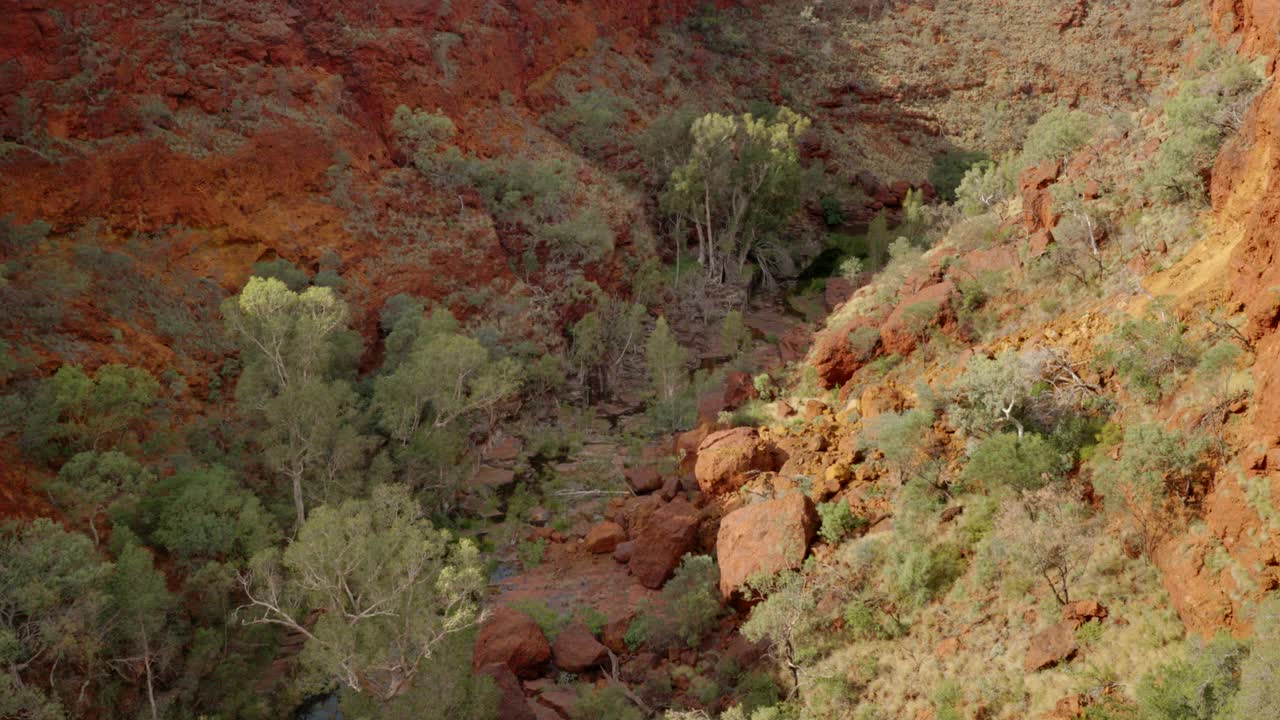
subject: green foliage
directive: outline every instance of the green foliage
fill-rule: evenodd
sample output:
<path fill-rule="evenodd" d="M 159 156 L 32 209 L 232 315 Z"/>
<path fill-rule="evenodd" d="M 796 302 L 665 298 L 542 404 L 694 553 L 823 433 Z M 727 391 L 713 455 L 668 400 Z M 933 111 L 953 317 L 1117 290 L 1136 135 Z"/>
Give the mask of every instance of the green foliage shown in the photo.
<path fill-rule="evenodd" d="M 1013 192 L 1014 184 L 1005 164 L 998 164 L 989 160 L 975 163 L 965 173 L 955 191 L 955 201 L 965 215 L 970 216 L 980 215 L 989 211 Z"/>
<path fill-rule="evenodd" d="M 565 136 L 571 145 L 580 152 L 589 156 L 598 157 L 611 145 L 615 144 L 620 136 L 615 127 L 624 119 L 627 111 L 634 109 L 634 103 L 606 89 L 594 89 L 585 93 L 572 93 L 566 105 L 548 116 L 548 123 L 555 132 Z"/>
<path fill-rule="evenodd" d="M 644 714 L 632 702 L 621 689 L 614 685 L 610 685 L 600 688 L 584 685 L 579 690 L 578 697 L 570 713 L 571 720 L 643 720 Z"/>
<path fill-rule="evenodd" d="M 878 270 L 884 267 L 887 261 L 890 242 L 892 241 L 888 225 L 888 219 L 886 213 L 882 210 L 875 215 L 869 225 L 866 236 L 866 243 L 868 256 L 872 270 Z"/>
<path fill-rule="evenodd" d="M 718 280 L 730 269 L 742 272 L 747 258 L 753 257 L 768 276 L 777 257 L 763 242 L 766 235 L 780 228 L 799 205 L 801 171 L 796 141 L 808 128 L 810 121 L 783 107 L 774 118 L 706 114 L 691 124 L 692 147 L 686 162 L 673 171 L 659 202 L 663 210 L 694 225 L 699 239 L 699 255 L 710 278 Z"/>
<path fill-rule="evenodd" d="M 705 636 L 715 628 L 722 611 L 718 587 L 719 571 L 712 557 L 701 555 L 686 555 L 662 591 L 662 634 L 668 635 L 690 647 L 697 647 Z"/>
<path fill-rule="evenodd" d="M 924 451 L 924 443 L 933 426 L 934 416 L 931 408 L 917 408 L 904 413 L 884 413 L 868 423 L 867 436 L 884 454 L 887 461 L 904 478 L 912 476 L 923 470 L 933 460 Z"/>
<path fill-rule="evenodd" d="M 541 233 L 551 244 L 553 256 L 560 259 L 582 262 L 597 262 L 614 250 L 614 232 L 600 211 L 593 207 L 584 210 L 568 220 L 544 226 Z"/>
<path fill-rule="evenodd" d="M 752 609 L 748 619 L 741 627 L 740 633 L 751 642 L 767 641 L 772 647 L 779 664 L 790 672 L 793 683 L 799 683 L 800 641 L 819 622 L 816 593 L 808 585 L 804 576 L 796 572 L 786 571 L 770 577 L 757 577 L 748 581 L 748 588 L 757 596 L 762 598 Z"/>
<path fill-rule="evenodd" d="M 656 185 L 665 183 L 675 169 L 685 162 L 690 154 L 693 140 L 689 130 L 699 114 L 691 108 L 682 107 L 660 115 L 647 127 L 636 142 L 638 150 L 648 169 L 651 181 Z"/>
<path fill-rule="evenodd" d="M 1177 93 L 1165 106 L 1165 117 L 1170 136 L 1161 144 L 1156 157 L 1143 178 L 1143 183 L 1151 195 L 1166 202 L 1201 201 L 1205 195 L 1205 174 L 1216 158 L 1219 148 L 1229 133 L 1238 129 L 1245 108 L 1262 81 L 1259 72 L 1231 53 L 1212 54 L 1208 64 L 1218 65 L 1202 77 L 1184 82 Z"/>
<path fill-rule="evenodd" d="M 442 114 L 410 109 L 402 105 L 397 107 L 393 114 L 391 126 L 411 158 L 416 168 L 427 177 L 437 177 L 441 172 L 448 157 L 441 146 L 455 135 L 456 127 L 450 119 Z"/>
<path fill-rule="evenodd" d="M 1026 419 L 1027 409 L 1038 374 L 1032 362 L 1015 352 L 1007 351 L 993 358 L 975 354 L 968 362 L 963 372 L 947 390 L 947 414 L 952 425 L 970 435 L 987 436 L 1003 428 L 1023 429 Z"/>
<path fill-rule="evenodd" d="M 542 563 L 548 544 L 546 540 L 542 539 L 536 539 L 521 541 L 517 547 L 517 553 L 521 563 L 524 568 L 529 569 Z"/>
<path fill-rule="evenodd" d="M 283 282 L 290 291 L 298 292 L 304 289 L 309 285 L 311 280 L 307 273 L 292 263 L 282 258 L 277 258 L 273 260 L 256 262 L 253 266 L 252 276 L 267 279 L 273 278 Z"/>
<path fill-rule="evenodd" d="M 1168 516 L 1171 491 L 1180 493 L 1184 499 L 1192 497 L 1198 483 L 1205 475 L 1202 455 L 1209 445 L 1206 438 L 1193 437 L 1176 430 L 1168 430 L 1157 424 L 1147 423 L 1130 426 L 1125 430 L 1123 451 L 1119 462 L 1113 463 L 1104 457 L 1094 457 L 1099 469 L 1095 474 L 1097 485 L 1107 498 L 1109 509 L 1125 518 L 1140 536 L 1145 551 L 1150 552 L 1168 529 Z"/>
<path fill-rule="evenodd" d="M 114 516 L 130 512 L 133 506 L 154 480 L 154 475 L 135 460 L 120 452 L 110 451 L 100 453 L 89 451 L 74 455 L 60 470 L 55 480 L 46 487 L 66 513 L 78 522 L 87 522 L 94 536 L 98 539 L 97 518 L 103 514 Z"/>
<path fill-rule="evenodd" d="M 934 599 L 944 594 L 963 573 L 965 565 L 960 547 L 950 543 L 940 543 L 932 546 L 913 547 L 895 558 L 894 562 L 886 567 L 886 577 L 895 595 L 908 607 L 922 608 Z"/>
<path fill-rule="evenodd" d="M 341 709 L 344 717 L 366 720 L 400 720 L 404 718 L 419 718 L 438 717 L 453 720 L 501 720 L 499 714 L 501 692 L 490 675 L 472 672 L 473 631 L 464 631 L 448 635 L 434 651 L 429 673 L 420 673 L 411 687 L 391 700 L 383 700 L 346 689 L 341 692 Z"/>
<path fill-rule="evenodd" d="M 772 675 L 764 671 L 757 670 L 745 673 L 735 688 L 735 694 L 738 700 L 738 707 L 742 712 L 744 717 L 754 717 L 755 711 L 774 707 L 782 698 L 782 692 Z"/>
<path fill-rule="evenodd" d="M 957 191 L 974 168 L 983 164 L 991 165 L 990 158 L 985 152 L 975 151 L 953 150 L 934 157 L 932 166 L 929 172 L 928 179 L 937 192 L 939 198 L 945 202 L 952 203 L 957 200 Z"/>
<path fill-rule="evenodd" d="M 1179 381 L 1183 372 L 1195 367 L 1199 353 L 1198 348 L 1184 336 L 1184 326 L 1171 314 L 1158 306 L 1148 311 L 1141 319 L 1125 318 L 1104 341 L 1101 361 L 1112 366 L 1124 380 L 1129 391 L 1147 402 L 1156 402 Z"/>
<path fill-rule="evenodd" d="M 484 569 L 478 549 L 468 540 L 455 541 L 447 531 L 438 530 L 422 517 L 422 509 L 401 486 L 378 486 L 369 499 L 349 500 L 336 507 L 322 506 L 316 509 L 284 552 L 272 548 L 256 555 L 244 586 L 253 621 L 300 628 L 312 608 L 324 611 L 310 631 L 300 659 L 314 689 L 331 687 L 334 682 L 383 701 L 393 699 L 429 669 L 442 640 L 473 625 L 479 614 L 479 599 L 485 587 Z"/>
<path fill-rule="evenodd" d="M 722 322 L 720 331 L 721 351 L 730 357 L 732 363 L 741 360 L 752 346 L 752 335 L 750 330 L 745 324 L 742 313 L 736 309 L 726 314 Z"/>
<path fill-rule="evenodd" d="M 273 522 L 256 496 L 241 487 L 231 471 L 220 466 L 182 470 L 156 483 L 155 488 L 140 504 L 139 512 L 143 528 L 155 542 L 188 560 L 205 560 L 231 558 L 247 558 L 272 544 L 278 536 Z"/>
<path fill-rule="evenodd" d="M 1247 720 L 1264 717 L 1280 708 L 1280 599 L 1273 594 L 1260 605 L 1254 625 L 1254 634 L 1251 653 L 1241 666 L 1239 680 L 1239 688 L 1228 716 L 1231 720 Z"/>
<path fill-rule="evenodd" d="M 1239 687 L 1241 667 L 1248 655 L 1248 647 L 1224 634 L 1219 634 L 1207 646 L 1189 646 L 1186 658 L 1173 660 L 1145 676 L 1136 691 L 1140 719 L 1145 720 L 1216 720 L 1230 717 L 1231 701 Z"/>
<path fill-rule="evenodd" d="M 239 295 L 227 299 L 221 304 L 228 331 L 241 342 L 244 368 L 237 390 L 239 396 L 262 396 L 276 393 L 294 382 L 326 378 L 349 368 L 359 353 L 359 348 L 344 344 L 341 337 L 347 330 L 350 313 L 346 304 L 329 288 L 311 287 L 297 293 L 277 278 L 251 277 Z"/>
<path fill-rule="evenodd" d="M 48 664 L 51 682 L 98 670 L 105 643 L 100 622 L 106 603 L 106 583 L 113 566 L 100 560 L 91 541 L 82 535 L 67 532 L 51 520 L 39 519 L 27 524 L 0 524 L 0 659 L 9 669 L 38 660 Z M 40 690 L 30 687 L 14 697 L 0 693 L 0 709 L 36 713 L 34 717 L 61 718 L 58 700 L 44 696 Z"/>
<path fill-rule="evenodd" d="M 1082 111 L 1058 107 L 1044 114 L 1028 131 L 1022 152 L 1021 161 L 1024 166 L 1049 160 L 1064 162 L 1078 149 L 1092 139 L 1097 122 L 1095 118 Z"/>
<path fill-rule="evenodd" d="M 538 599 L 526 599 L 513 602 L 510 607 L 529 616 L 539 627 L 548 640 L 554 642 L 560 633 L 569 624 L 570 618 L 563 615 L 550 607 L 545 601 Z"/>
<path fill-rule="evenodd" d="M 531 227 L 558 221 L 562 217 L 564 196 L 572 178 L 572 168 L 568 163 L 557 159 L 536 160 L 521 156 L 496 159 L 469 159 L 462 164 L 462 170 L 480 193 L 490 211 L 503 222 L 519 222 Z"/>
<path fill-rule="evenodd" d="M 682 409 L 683 391 L 688 387 L 687 351 L 680 345 L 663 317 L 659 317 L 645 347 L 646 365 L 655 398 L 653 412 L 659 426 L 667 430 L 679 430 L 682 420 Z"/>
<path fill-rule="evenodd" d="M 845 212 L 839 199 L 829 195 L 823 195 L 819 202 L 824 222 L 828 228 L 837 228 L 843 225 L 846 220 Z"/>
<path fill-rule="evenodd" d="M 817 511 L 821 520 L 819 534 L 827 543 L 833 545 L 837 544 L 853 531 L 866 524 L 866 519 L 853 515 L 847 500 L 838 500 L 817 505 Z"/>
<path fill-rule="evenodd" d="M 717 8 L 713 3 L 705 3 L 698 12 L 690 16 L 686 22 L 689 30 L 701 36 L 709 48 L 719 53 L 734 54 L 744 51 L 748 46 L 748 38 L 736 24 L 731 14 Z"/>
<path fill-rule="evenodd" d="M 122 441 L 126 433 L 138 428 L 157 399 L 159 384 L 146 370 L 110 363 L 99 368 L 91 378 L 78 367 L 64 365 L 50 378 L 43 381 L 26 409 L 26 419 L 22 439 L 24 450 L 36 457 L 49 460 L 62 456 L 66 449 L 94 449 L 113 446 Z"/>
<path fill-rule="evenodd" d="M 1020 440 L 1016 433 L 999 433 L 984 440 L 972 454 L 963 471 L 962 478 L 967 487 L 991 490 L 1003 487 L 1019 490 L 1034 489 L 1053 481 L 1070 469 L 1071 461 L 1050 441 L 1038 433 L 1026 433 Z"/>

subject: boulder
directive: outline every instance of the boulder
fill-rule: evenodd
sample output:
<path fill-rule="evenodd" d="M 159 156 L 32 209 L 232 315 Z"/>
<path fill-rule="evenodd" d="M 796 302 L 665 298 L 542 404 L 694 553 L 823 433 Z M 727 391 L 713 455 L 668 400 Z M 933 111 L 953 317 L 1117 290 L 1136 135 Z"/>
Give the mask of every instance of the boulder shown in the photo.
<path fill-rule="evenodd" d="M 1054 201 L 1049 189 L 1058 179 L 1061 169 L 1060 163 L 1055 160 L 1047 160 L 1029 167 L 1019 176 L 1019 193 L 1023 202 L 1023 221 L 1027 231 L 1050 230 L 1057 224 L 1058 216 L 1054 209 Z"/>
<path fill-rule="evenodd" d="M 613 553 L 618 545 L 626 541 L 626 534 L 623 528 L 617 523 L 606 521 L 596 525 L 589 530 L 584 541 L 585 548 L 590 552 L 596 554 Z"/>
<path fill-rule="evenodd" d="M 478 673 L 492 677 L 499 692 L 498 707 L 498 717 L 514 720 L 537 720 L 537 716 L 529 704 L 518 679 L 506 665 L 501 663 L 492 663 L 480 669 Z"/>
<path fill-rule="evenodd" d="M 543 632 L 536 622 L 525 613 L 504 606 L 498 608 L 483 624 L 476 635 L 473 668 L 483 668 L 495 663 L 505 666 L 519 678 L 536 678 L 540 673 L 540 666 L 551 658 L 551 649 Z"/>
<path fill-rule="evenodd" d="M 1102 621 L 1108 617 L 1108 611 L 1106 607 L 1095 601 L 1089 600 L 1082 600 L 1069 603 L 1063 608 L 1063 619 L 1075 623 L 1076 628 L 1090 621 Z"/>
<path fill-rule="evenodd" d="M 674 444 L 674 453 L 679 462 L 679 469 L 681 473 L 692 473 L 695 467 L 699 447 L 711 431 L 710 426 L 701 424 L 698 428 L 681 433 L 676 436 Z"/>
<path fill-rule="evenodd" d="M 618 544 L 613 551 L 613 557 L 616 562 L 624 564 L 628 564 L 633 556 L 635 545 L 634 541 L 627 541 Z"/>
<path fill-rule="evenodd" d="M 1032 637 L 1024 662 L 1024 670 L 1029 673 L 1048 668 L 1073 658 L 1079 649 L 1075 638 L 1076 624 L 1070 620 L 1062 620 L 1044 629 Z"/>
<path fill-rule="evenodd" d="M 875 320 L 867 316 L 861 316 L 839 327 L 820 334 L 815 343 L 809 361 L 815 369 L 821 386 L 826 390 L 844 385 L 853 375 L 860 368 L 876 354 L 876 346 L 861 351 L 854 349 L 849 340 L 852 333 L 862 327 L 875 327 Z"/>
<path fill-rule="evenodd" d="M 599 665 L 607 659 L 609 651 L 592 634 L 586 626 L 580 623 L 573 623 L 560 632 L 552 646 L 553 661 L 558 668 L 573 673 L 580 673 Z"/>
<path fill-rule="evenodd" d="M 796 362 L 802 360 L 812 343 L 812 331 L 807 325 L 797 324 L 788 329 L 781 337 L 778 346 L 779 356 L 784 363 Z"/>
<path fill-rule="evenodd" d="M 940 325 L 949 313 L 948 303 L 955 291 L 955 286 L 951 281 L 945 280 L 926 287 L 908 297 L 898 304 L 880 328 L 881 342 L 886 353 L 906 356 L 915 348 L 925 328 Z M 920 316 L 921 309 L 926 308 L 931 309 L 936 307 L 931 317 L 924 318 Z M 925 327 L 919 325 L 923 322 Z"/>
<path fill-rule="evenodd" d="M 714 433 L 708 436 L 698 448 L 698 458 L 694 468 L 695 476 L 702 491 L 710 495 L 722 494 L 735 491 L 748 479 L 750 473 L 776 470 L 775 459 L 772 447 L 762 439 L 754 428 L 740 427 Z"/>
<path fill-rule="evenodd" d="M 659 589 L 672 574 L 683 556 L 694 547 L 700 520 L 698 511 L 686 502 L 679 499 L 665 505 L 652 516 L 639 536 L 635 538 L 628 565 L 631 572 L 645 588 Z"/>
<path fill-rule="evenodd" d="M 733 410 L 741 407 L 751 400 L 758 398 L 758 392 L 755 387 L 753 379 L 749 373 L 741 371 L 731 371 L 726 376 L 724 383 L 723 398 L 723 407 L 728 410 Z"/>
<path fill-rule="evenodd" d="M 882 385 L 869 385 L 864 388 L 859 400 L 859 414 L 864 421 L 872 419 L 889 412 L 901 412 L 905 407 L 906 401 L 902 394 L 893 387 Z"/>
<path fill-rule="evenodd" d="M 510 467 L 518 458 L 523 448 L 523 442 L 516 436 L 506 435 L 493 441 L 483 453 L 484 462 L 499 467 Z"/>
<path fill-rule="evenodd" d="M 515 474 L 512 469 L 493 467 L 486 465 L 481 465 L 473 477 L 473 482 L 496 491 L 512 486 L 515 481 Z"/>
<path fill-rule="evenodd" d="M 655 466 L 646 464 L 625 468 L 624 477 L 628 486 L 638 495 L 648 494 L 656 491 L 662 487 L 663 478 Z"/>
<path fill-rule="evenodd" d="M 726 598 L 739 589 L 753 575 L 760 572 L 772 573 L 800 567 L 819 524 L 819 520 L 812 501 L 803 494 L 793 493 L 774 500 L 752 504 L 733 511 L 721 520 L 716 543 L 717 558 L 721 573 L 720 588 L 722 595 Z"/>

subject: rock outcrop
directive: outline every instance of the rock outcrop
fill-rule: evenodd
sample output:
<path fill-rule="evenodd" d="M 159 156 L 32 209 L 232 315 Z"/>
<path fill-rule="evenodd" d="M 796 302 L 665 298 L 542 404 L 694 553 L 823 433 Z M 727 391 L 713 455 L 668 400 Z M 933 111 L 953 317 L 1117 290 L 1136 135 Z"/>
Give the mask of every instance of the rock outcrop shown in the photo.
<path fill-rule="evenodd" d="M 699 446 L 695 468 L 695 476 L 702 491 L 710 495 L 718 495 L 734 491 L 744 483 L 752 473 L 776 470 L 776 459 L 771 445 L 762 438 L 755 428 L 739 427 L 710 434 Z"/>
<path fill-rule="evenodd" d="M 574 623 L 560 631 L 552 645 L 552 656 L 555 666 L 570 673 L 580 673 L 599 665 L 607 659 L 608 651 L 592 634 L 584 624 Z"/>
<path fill-rule="evenodd" d="M 819 523 L 813 502 L 803 494 L 793 493 L 778 499 L 752 504 L 734 511 L 721 520 L 716 543 L 717 560 L 720 570 L 720 590 L 723 597 L 730 597 L 755 573 L 774 573 L 784 570 L 798 568 L 804 560 Z"/>
<path fill-rule="evenodd" d="M 631 572 L 644 587 L 652 589 L 660 588 L 673 573 L 683 556 L 693 549 L 697 538 L 700 516 L 697 510 L 685 501 L 678 499 L 663 506 L 649 518 L 640 534 L 632 541 L 628 565 Z"/>
<path fill-rule="evenodd" d="M 551 656 L 551 648 L 542 630 L 534 620 L 526 614 L 508 607 L 498 607 L 481 627 L 476 637 L 473 659 L 473 666 L 478 669 L 494 664 L 503 665 L 518 677 L 531 678 L 541 674 L 541 667 Z"/>

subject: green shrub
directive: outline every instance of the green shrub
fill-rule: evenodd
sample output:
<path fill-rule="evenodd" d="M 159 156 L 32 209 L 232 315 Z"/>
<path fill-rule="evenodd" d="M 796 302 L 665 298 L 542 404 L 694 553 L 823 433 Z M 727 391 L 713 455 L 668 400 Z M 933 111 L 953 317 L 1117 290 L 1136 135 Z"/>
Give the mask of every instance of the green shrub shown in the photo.
<path fill-rule="evenodd" d="M 311 280 L 307 273 L 291 262 L 282 258 L 277 258 L 269 261 L 261 261 L 254 264 L 252 270 L 252 275 L 257 277 L 278 279 L 286 285 L 291 291 L 298 292 L 310 285 Z"/>
<path fill-rule="evenodd" d="M 1157 306 L 1148 311 L 1142 319 L 1124 319 L 1104 341 L 1101 361 L 1112 366 L 1123 379 L 1129 392 L 1148 402 L 1156 402 L 1180 380 L 1182 373 L 1196 366 L 1199 354 L 1198 348 L 1184 336 L 1184 326 L 1170 313 Z"/>
<path fill-rule="evenodd" d="M 705 635 L 715 628 L 722 610 L 718 587 L 719 581 L 719 570 L 710 556 L 700 555 L 686 555 L 673 575 L 662 589 L 664 632 L 690 647 L 697 647 Z"/>
<path fill-rule="evenodd" d="M 889 581 L 897 596 L 910 607 L 922 608 L 934 599 L 944 594 L 963 573 L 964 563 L 960 547 L 950 543 L 941 543 L 930 547 L 914 547 L 899 555 L 894 563 L 886 567 Z"/>
<path fill-rule="evenodd" d="M 980 151 L 953 150 L 934 157 L 932 166 L 929 172 L 928 179 L 935 189 L 940 199 L 949 203 L 955 202 L 957 198 L 957 189 L 961 187 L 963 181 L 974 168 L 980 165 L 990 165 L 990 156 Z"/>
<path fill-rule="evenodd" d="M 548 544 L 545 539 L 522 540 L 517 547 L 517 553 L 523 567 L 527 568 L 531 568 L 540 564 L 543 560 Z"/>
<path fill-rule="evenodd" d="M 729 356 L 731 363 L 743 357 L 750 348 L 752 343 L 752 335 L 750 329 L 746 326 L 741 311 L 733 310 L 726 314 L 722 322 L 720 332 L 721 352 Z"/>
<path fill-rule="evenodd" d="M 554 131 L 566 137 L 570 144 L 581 153 L 591 156 L 598 156 L 612 144 L 618 143 L 619 138 L 626 136 L 615 131 L 615 126 L 625 118 L 625 112 L 634 108 L 634 103 L 606 89 L 594 89 L 585 93 L 572 93 L 566 105 L 548 116 L 547 122 Z"/>
<path fill-rule="evenodd" d="M 583 686 L 579 689 L 578 698 L 570 713 L 572 720 L 643 720 L 644 716 L 640 709 L 631 701 L 621 689 L 613 685 L 600 688 L 589 686 Z"/>
<path fill-rule="evenodd" d="M 274 524 L 256 496 L 241 487 L 232 472 L 224 467 L 213 466 L 183 470 L 158 482 L 153 493 L 140 503 L 140 520 L 153 541 L 187 559 L 248 558 L 258 551 L 270 546 L 278 536 Z"/>
<path fill-rule="evenodd" d="M 1063 162 L 1073 153 L 1092 139 L 1097 122 L 1095 118 L 1084 112 L 1058 107 L 1046 113 L 1029 129 L 1023 147 L 1021 160 L 1024 166 L 1048 160 Z"/>
<path fill-rule="evenodd" d="M 756 709 L 770 707 L 777 704 L 781 699 L 781 691 L 777 683 L 769 673 L 757 670 L 749 672 L 742 676 L 735 688 L 735 695 L 743 712 L 750 716 Z"/>
<path fill-rule="evenodd" d="M 849 533 L 866 524 L 866 519 L 853 515 L 847 500 L 840 500 L 818 504 L 817 510 L 821 520 L 819 534 L 828 544 L 835 545 L 845 538 Z"/>
<path fill-rule="evenodd" d="M 562 630 L 569 624 L 570 618 L 564 616 L 549 606 L 545 601 L 537 599 L 528 599 L 511 602 L 511 608 L 527 615 L 539 626 L 548 640 L 553 642 Z"/>
<path fill-rule="evenodd" d="M 1013 192 L 1014 184 L 1007 165 L 986 161 L 975 163 L 966 171 L 955 190 L 954 201 L 965 216 L 978 216 L 989 211 Z"/>
<path fill-rule="evenodd" d="M 1234 699 L 1230 720 L 1249 720 L 1266 717 L 1280 707 L 1280 599 L 1273 595 L 1262 603 L 1255 621 L 1252 651 L 1241 667 L 1239 682 L 1239 690 Z"/>
<path fill-rule="evenodd" d="M 1140 717 L 1144 720 L 1215 720 L 1228 717 L 1232 700 L 1239 688 L 1241 667 L 1248 655 L 1248 647 L 1224 634 L 1218 635 L 1203 648 L 1195 644 L 1189 647 L 1186 658 L 1174 660 L 1147 674 L 1136 689 Z"/>
<path fill-rule="evenodd" d="M 1021 490 L 1038 488 L 1053 480 L 1070 469 L 1071 461 L 1051 441 L 1036 433 L 1025 433 L 1020 441 L 1016 433 L 1000 433 L 984 440 L 971 455 L 962 473 L 962 479 L 967 487 L 992 489 L 1006 487 Z"/>

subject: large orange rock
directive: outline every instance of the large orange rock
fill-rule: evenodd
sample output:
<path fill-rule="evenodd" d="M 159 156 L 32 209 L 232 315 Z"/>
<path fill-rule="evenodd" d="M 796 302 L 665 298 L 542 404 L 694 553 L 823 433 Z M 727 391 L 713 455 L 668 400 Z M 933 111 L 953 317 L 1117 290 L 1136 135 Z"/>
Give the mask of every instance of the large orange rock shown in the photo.
<path fill-rule="evenodd" d="M 1075 637 L 1076 625 L 1073 621 L 1064 619 L 1039 632 L 1033 636 L 1024 661 L 1024 670 L 1029 673 L 1038 671 L 1068 660 L 1075 656 L 1079 649 Z"/>
<path fill-rule="evenodd" d="M 628 565 L 630 571 L 645 588 L 659 589 L 673 573 L 683 556 L 694 548 L 701 516 L 695 508 L 683 500 L 678 499 L 663 506 L 651 516 L 641 532 L 634 540 Z"/>
<path fill-rule="evenodd" d="M 562 670 L 573 673 L 580 673 L 599 665 L 607 659 L 608 651 L 592 634 L 586 626 L 580 623 L 573 623 L 558 634 L 552 647 L 553 659 L 556 666 Z"/>
<path fill-rule="evenodd" d="M 517 676 L 523 678 L 537 677 L 541 671 L 541 667 L 551 656 L 551 648 L 543 632 L 536 622 L 529 615 L 504 606 L 494 611 L 481 627 L 476 637 L 473 658 L 473 667 L 478 669 L 494 664 L 504 665 Z"/>
<path fill-rule="evenodd" d="M 859 400 L 859 414 L 863 420 L 873 419 L 885 413 L 903 411 L 906 401 L 902 394 L 893 387 L 885 385 L 868 385 L 863 391 Z"/>
<path fill-rule="evenodd" d="M 915 324 L 923 321 L 928 326 L 941 326 L 950 314 L 949 302 L 955 291 L 955 286 L 951 281 L 945 280 L 926 287 L 901 301 L 880 328 L 881 343 L 885 353 L 906 356 L 915 348 L 920 339 L 922 328 Z M 922 318 L 918 316 L 922 308 L 935 308 L 930 317 Z"/>
<path fill-rule="evenodd" d="M 692 473 L 695 467 L 699 448 L 701 444 L 711 432 L 711 426 L 701 424 L 698 428 L 681 433 L 676 436 L 674 444 L 674 453 L 679 462 L 680 473 Z"/>
<path fill-rule="evenodd" d="M 762 439 L 754 428 L 740 427 L 714 433 L 708 436 L 699 447 L 695 470 L 695 477 L 702 491 L 712 495 L 736 491 L 748 478 L 750 473 L 758 471 L 771 471 L 776 469 L 776 459 L 771 445 Z"/>
<path fill-rule="evenodd" d="M 860 327 L 875 327 L 875 319 L 865 316 L 861 316 L 841 326 L 822 333 L 817 339 L 808 362 L 815 368 L 820 384 L 827 389 L 838 387 L 847 382 L 853 374 L 875 356 L 879 343 L 865 352 L 854 349 L 849 340 L 850 335 Z"/>
<path fill-rule="evenodd" d="M 1024 224 L 1028 231 L 1051 230 L 1057 224 L 1058 216 L 1054 209 L 1054 201 L 1048 189 L 1057 181 L 1061 171 L 1061 165 L 1058 161 L 1048 160 L 1026 168 L 1019 178 L 1019 192 L 1023 202 Z"/>
<path fill-rule="evenodd" d="M 819 520 L 813 503 L 806 495 L 793 493 L 780 498 L 746 506 L 732 512 L 721 520 L 716 545 L 717 559 L 721 573 L 720 589 L 723 596 L 728 597 L 756 573 L 772 573 L 800 567 L 819 524 Z"/>
<path fill-rule="evenodd" d="M 614 552 L 618 545 L 626 541 L 626 532 L 618 523 L 606 521 L 596 525 L 589 530 L 584 541 L 585 549 L 594 554 L 606 554 Z"/>
<path fill-rule="evenodd" d="M 538 720 L 525 696 L 519 680 L 505 664 L 499 663 L 492 663 L 480 669 L 477 674 L 487 675 L 492 678 L 499 692 L 498 709 L 498 716 L 504 719 L 517 720 Z"/>

